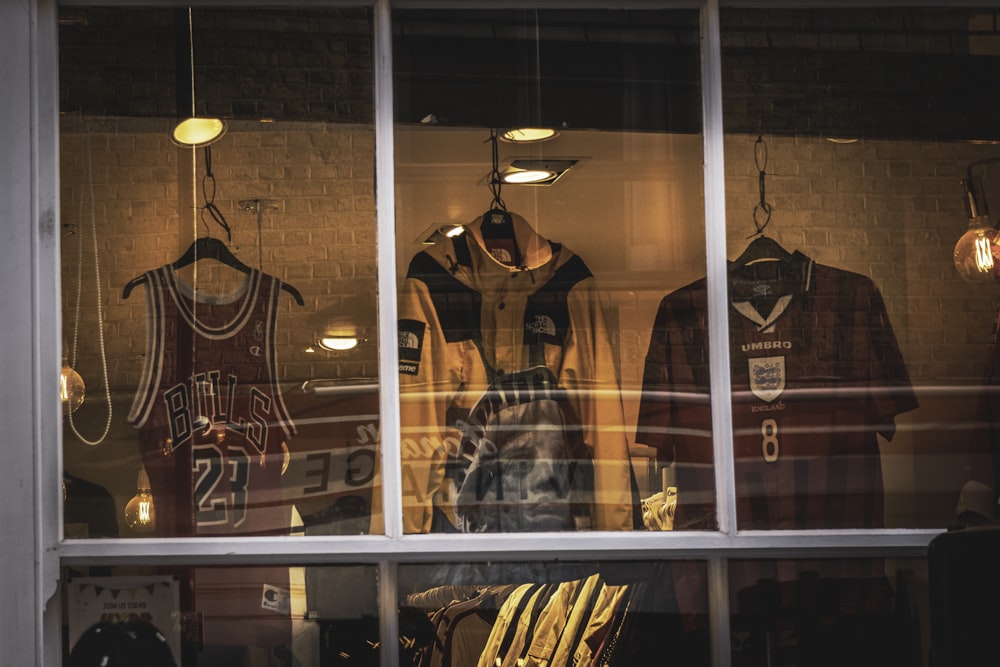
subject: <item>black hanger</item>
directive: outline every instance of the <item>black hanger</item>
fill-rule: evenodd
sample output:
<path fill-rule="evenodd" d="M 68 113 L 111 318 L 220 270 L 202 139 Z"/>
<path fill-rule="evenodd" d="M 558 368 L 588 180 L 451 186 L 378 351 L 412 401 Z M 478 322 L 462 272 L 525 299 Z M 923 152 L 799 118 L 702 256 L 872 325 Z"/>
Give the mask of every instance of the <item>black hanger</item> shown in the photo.
<path fill-rule="evenodd" d="M 756 262 L 765 261 L 775 261 L 786 262 L 790 260 L 792 255 L 776 241 L 769 237 L 760 234 L 749 243 L 741 255 L 730 264 L 730 271 L 736 271 Z"/>
<path fill-rule="evenodd" d="M 758 169 L 759 191 L 760 198 L 753 210 L 753 221 L 756 231 L 751 237 L 752 239 L 740 256 L 730 264 L 730 272 L 737 271 L 755 262 L 768 261 L 788 262 L 793 256 L 777 242 L 764 234 L 764 230 L 771 220 L 772 208 L 765 198 L 765 182 L 767 158 L 767 148 L 761 136 L 757 137 L 754 147 L 755 162 Z"/>
<path fill-rule="evenodd" d="M 512 217 L 508 211 L 501 195 L 502 180 L 498 170 L 498 130 L 491 128 L 489 140 L 491 144 L 492 162 L 488 183 L 492 196 L 491 207 L 483 214 L 480 229 L 481 234 L 484 241 L 497 241 L 511 253 L 511 266 L 520 266 L 521 257 L 515 236 Z"/>
<path fill-rule="evenodd" d="M 226 265 L 243 273 L 249 274 L 252 269 L 234 256 L 226 244 L 220 239 L 213 237 L 200 237 L 191 244 L 182 256 L 171 264 L 172 269 L 177 270 L 192 264 L 197 260 L 206 259 L 214 259 Z M 123 289 L 122 298 L 126 300 L 135 286 L 146 281 L 146 276 L 144 274 L 134 278 L 127 283 Z M 298 290 L 289 284 L 282 282 L 280 288 L 290 293 L 298 305 L 304 305 L 304 301 Z"/>

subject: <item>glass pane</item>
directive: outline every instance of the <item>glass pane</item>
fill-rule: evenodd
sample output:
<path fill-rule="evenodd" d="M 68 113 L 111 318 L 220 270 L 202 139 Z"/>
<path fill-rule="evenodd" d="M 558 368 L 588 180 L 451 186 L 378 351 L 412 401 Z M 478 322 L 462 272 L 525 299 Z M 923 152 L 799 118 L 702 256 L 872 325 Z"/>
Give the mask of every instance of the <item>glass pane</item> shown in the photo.
<path fill-rule="evenodd" d="M 697 12 L 689 11 L 446 11 L 394 12 L 395 156 L 404 527 L 407 532 L 627 530 L 646 528 L 641 503 L 661 508 L 647 517 L 650 529 L 667 528 L 662 469 L 671 459 L 651 426 L 635 436 L 646 356 L 656 304 L 669 285 L 683 285 L 705 271 Z M 555 138 L 533 143 L 504 139 L 503 131 L 526 124 L 559 130 Z M 534 167 L 551 173 L 531 185 L 503 180 L 506 176 L 524 177 Z M 650 387 L 651 396 L 670 388 Z M 707 398 L 707 383 L 696 388 Z"/>
<path fill-rule="evenodd" d="M 317 667 L 334 664 L 379 665 L 376 567 L 353 565 L 292 568 L 275 566 L 133 569 L 64 571 L 64 653 L 66 665 L 122 667 L 141 664 L 156 667 L 215 665 L 230 667 L 252 667 L 258 665 Z M 102 656 L 110 656 L 110 662 L 101 662 Z"/>
<path fill-rule="evenodd" d="M 401 663 L 469 665 L 520 664 L 585 665 L 595 664 L 652 665 L 662 663 L 665 652 L 680 664 L 708 664 L 707 597 L 692 597 L 684 602 L 699 610 L 682 619 L 673 586 L 674 566 L 682 566 L 687 574 L 704 577 L 705 563 L 693 561 L 676 562 L 586 563 L 457 563 L 400 567 L 400 605 Z"/>
<path fill-rule="evenodd" d="M 370 10 L 181 10 L 69 8 L 60 13 L 61 189 L 64 369 L 68 380 L 65 416 L 65 532 L 68 537 L 113 537 L 289 534 L 382 532 L 380 517 L 372 518 L 372 495 L 379 441 L 375 258 L 374 147 Z M 224 120 L 226 132 L 211 144 L 192 146 L 173 143 L 171 128 L 191 113 Z"/>
<path fill-rule="evenodd" d="M 929 651 L 930 600 L 926 562 L 917 560 L 887 561 L 880 559 L 843 559 L 839 560 L 731 561 L 729 565 L 730 585 L 732 663 L 735 667 L 765 665 L 814 665 L 818 667 L 849 664 L 872 667 L 889 664 L 914 667 L 924 664 Z"/>
<path fill-rule="evenodd" d="M 996 316 L 994 288 L 988 283 L 966 283 L 953 263 L 955 244 L 968 226 L 961 181 L 971 163 L 996 155 L 995 98 L 983 98 L 964 83 L 984 73 L 974 88 L 991 88 L 994 54 L 978 31 L 983 17 L 975 10 L 854 11 L 725 11 L 722 17 L 729 257 L 730 344 L 738 526 L 745 529 L 944 527 L 958 523 L 960 493 L 979 510 L 968 515 L 976 522 L 994 518 L 992 453 L 976 422 L 979 388 L 993 347 L 990 336 Z"/>

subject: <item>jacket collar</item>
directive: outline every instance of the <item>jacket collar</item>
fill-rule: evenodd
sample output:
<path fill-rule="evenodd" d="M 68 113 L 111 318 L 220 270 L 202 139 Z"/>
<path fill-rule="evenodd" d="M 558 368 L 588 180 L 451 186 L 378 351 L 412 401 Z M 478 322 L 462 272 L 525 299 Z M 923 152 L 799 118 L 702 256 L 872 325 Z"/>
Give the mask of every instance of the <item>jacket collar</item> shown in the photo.
<path fill-rule="evenodd" d="M 551 244 L 534 230 L 532 226 L 521 216 L 515 213 L 508 213 L 511 219 L 515 242 L 520 252 L 521 260 L 519 266 L 511 266 L 496 260 L 488 248 L 487 241 L 483 238 L 482 227 L 484 223 L 485 215 L 479 217 L 465 228 L 470 238 L 470 244 L 476 245 L 483 255 L 491 262 L 510 271 L 533 270 L 543 266 L 551 260 L 553 256 Z"/>

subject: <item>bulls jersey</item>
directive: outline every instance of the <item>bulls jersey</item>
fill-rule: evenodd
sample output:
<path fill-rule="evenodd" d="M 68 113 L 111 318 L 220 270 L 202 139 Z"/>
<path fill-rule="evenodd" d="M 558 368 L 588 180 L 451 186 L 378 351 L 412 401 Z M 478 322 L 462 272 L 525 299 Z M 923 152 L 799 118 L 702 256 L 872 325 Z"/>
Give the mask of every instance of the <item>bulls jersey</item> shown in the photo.
<path fill-rule="evenodd" d="M 818 264 L 797 251 L 788 262 L 753 264 L 731 276 L 729 319 L 737 517 L 739 529 L 873 528 L 883 525 L 883 490 L 878 435 L 892 439 L 895 416 L 917 405 L 881 296 L 871 280 L 861 275 Z M 715 528 L 715 502 L 710 405 L 706 282 L 703 278 L 665 297 L 660 304 L 648 348 L 636 440 L 656 447 L 663 462 L 677 462 L 678 501 L 675 528 Z"/>
<path fill-rule="evenodd" d="M 128 418 L 139 431 L 140 446 L 157 508 L 157 533 L 162 536 L 233 535 L 284 533 L 289 529 L 290 511 L 282 501 L 280 478 L 284 457 L 283 443 L 295 433 L 277 384 L 274 337 L 280 281 L 254 269 L 234 293 L 223 297 L 198 294 L 196 301 L 190 287 L 180 281 L 169 265 L 146 272 L 147 332 L 145 368 Z"/>

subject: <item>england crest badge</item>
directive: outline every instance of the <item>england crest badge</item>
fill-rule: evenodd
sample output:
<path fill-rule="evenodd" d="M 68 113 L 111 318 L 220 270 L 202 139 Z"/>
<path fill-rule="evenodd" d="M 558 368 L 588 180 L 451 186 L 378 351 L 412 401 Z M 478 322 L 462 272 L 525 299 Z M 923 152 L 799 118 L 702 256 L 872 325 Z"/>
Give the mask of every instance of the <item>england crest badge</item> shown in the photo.
<path fill-rule="evenodd" d="M 766 402 L 772 402 L 782 394 L 785 388 L 785 356 L 778 357 L 761 357 L 748 359 L 750 389 L 755 396 Z"/>

